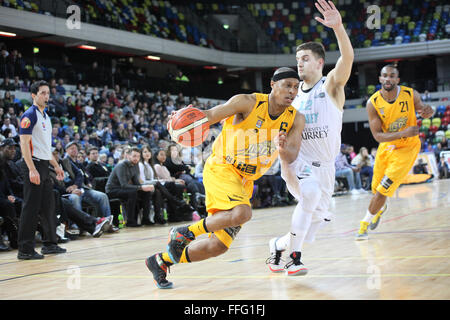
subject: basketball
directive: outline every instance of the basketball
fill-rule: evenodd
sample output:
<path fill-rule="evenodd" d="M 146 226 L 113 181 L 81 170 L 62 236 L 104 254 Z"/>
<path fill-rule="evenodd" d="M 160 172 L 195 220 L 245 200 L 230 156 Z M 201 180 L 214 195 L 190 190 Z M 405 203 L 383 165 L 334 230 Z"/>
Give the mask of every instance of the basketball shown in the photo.
<path fill-rule="evenodd" d="M 209 131 L 209 123 L 205 113 L 191 105 L 179 110 L 168 123 L 168 131 L 173 141 L 185 147 L 194 147 L 200 145 L 207 138 Z"/>

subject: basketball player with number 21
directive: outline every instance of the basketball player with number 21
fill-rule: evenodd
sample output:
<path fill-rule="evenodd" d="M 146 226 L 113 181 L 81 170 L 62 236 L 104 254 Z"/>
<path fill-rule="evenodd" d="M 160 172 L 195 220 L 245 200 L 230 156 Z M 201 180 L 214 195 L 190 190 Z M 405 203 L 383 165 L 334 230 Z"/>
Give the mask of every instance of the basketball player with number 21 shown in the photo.
<path fill-rule="evenodd" d="M 295 160 L 299 151 L 306 118 L 291 105 L 297 94 L 300 80 L 296 71 L 283 66 L 275 71 L 270 83 L 271 89 L 270 94 L 255 93 L 235 95 L 225 103 L 204 111 L 189 106 L 171 114 L 168 121 L 168 129 L 172 139 L 183 146 L 198 146 L 206 139 L 209 126 L 224 120 L 222 130 L 212 146 L 213 151 L 205 163 L 203 176 L 206 198 L 207 217 L 188 226 L 177 227 L 170 230 L 167 251 L 155 254 L 145 260 L 147 267 L 150 271 L 158 288 L 163 289 L 173 288 L 173 283 L 167 280 L 167 268 L 175 264 L 200 261 L 221 255 L 227 251 L 244 223 L 251 219 L 252 213 L 250 201 L 253 191 L 253 182 L 264 174 L 279 155 L 287 164 Z M 207 234 L 210 236 L 192 241 L 202 234 Z"/>

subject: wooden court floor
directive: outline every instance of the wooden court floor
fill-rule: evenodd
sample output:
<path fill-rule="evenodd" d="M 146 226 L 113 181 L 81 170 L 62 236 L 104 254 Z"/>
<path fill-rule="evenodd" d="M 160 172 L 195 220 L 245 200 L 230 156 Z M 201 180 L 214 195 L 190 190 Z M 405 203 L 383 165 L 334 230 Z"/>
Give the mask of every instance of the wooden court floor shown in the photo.
<path fill-rule="evenodd" d="M 65 254 L 47 257 L 40 261 L 20 261 L 16 259 L 17 251 L 0 253 L 0 299 L 107 299 L 220 300 L 233 300 L 360 299 L 376 300 L 407 299 L 450 299 L 450 179 L 426 184 L 403 186 L 389 202 L 389 209 L 376 230 L 370 233 L 370 241 L 354 242 L 354 237 L 371 195 L 346 195 L 333 198 L 334 220 L 319 232 L 315 242 L 304 246 L 302 262 L 310 269 L 308 275 L 301 277 L 287 277 L 283 274 L 270 274 L 264 262 L 269 255 L 268 242 L 272 237 L 285 234 L 289 229 L 293 206 L 289 207 L 254 210 L 253 218 L 243 228 L 229 251 L 224 255 L 207 261 L 173 266 L 170 271 L 169 279 L 174 282 L 174 290 L 157 290 L 144 263 L 146 257 L 165 248 L 170 226 L 154 226 L 123 230 L 117 234 L 106 234 L 97 240 L 89 236 L 62 245 L 69 251 Z"/>

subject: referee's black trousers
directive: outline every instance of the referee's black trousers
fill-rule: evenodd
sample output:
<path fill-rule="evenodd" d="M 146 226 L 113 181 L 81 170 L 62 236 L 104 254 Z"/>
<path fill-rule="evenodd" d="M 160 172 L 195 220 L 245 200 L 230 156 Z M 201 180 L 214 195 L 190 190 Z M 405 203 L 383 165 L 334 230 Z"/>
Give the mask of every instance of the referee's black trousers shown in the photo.
<path fill-rule="evenodd" d="M 40 215 L 41 226 L 43 231 L 43 245 L 46 246 L 53 244 L 57 244 L 55 212 L 55 203 L 53 191 L 53 183 L 49 174 L 49 160 L 40 160 L 38 161 L 33 159 L 34 164 L 40 176 L 40 184 L 38 185 L 31 183 L 29 177 L 29 170 L 24 160 L 20 166 L 22 173 L 24 182 L 23 191 L 23 205 L 19 223 L 18 242 L 18 248 L 21 253 L 33 253 L 35 246 L 35 234 Z"/>

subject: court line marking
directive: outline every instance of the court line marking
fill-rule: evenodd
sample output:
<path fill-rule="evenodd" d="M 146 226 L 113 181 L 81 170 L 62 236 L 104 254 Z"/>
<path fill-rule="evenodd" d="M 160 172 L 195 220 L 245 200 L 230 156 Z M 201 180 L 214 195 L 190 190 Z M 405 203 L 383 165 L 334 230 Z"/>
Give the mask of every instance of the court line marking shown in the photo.
<path fill-rule="evenodd" d="M 288 278 L 283 274 L 276 275 L 274 274 L 263 274 L 259 275 L 170 275 L 170 279 L 283 279 Z M 94 275 L 83 275 L 81 274 L 77 277 L 88 279 L 151 279 L 151 275 Z M 381 273 L 376 275 L 377 277 L 384 278 L 409 277 L 417 277 L 421 278 L 436 277 L 450 277 L 450 273 L 419 274 L 389 273 L 385 274 Z M 297 277 L 302 279 L 313 278 L 366 278 L 373 277 L 373 274 L 366 273 L 364 274 L 310 274 L 306 277 Z M 67 278 L 71 275 L 63 274 L 51 274 L 47 273 L 39 273 L 28 275 L 13 274 L 9 275 L 0 274 L 0 276 L 9 276 L 10 278 L 5 280 L 17 279 L 26 277 L 41 278 Z"/>

